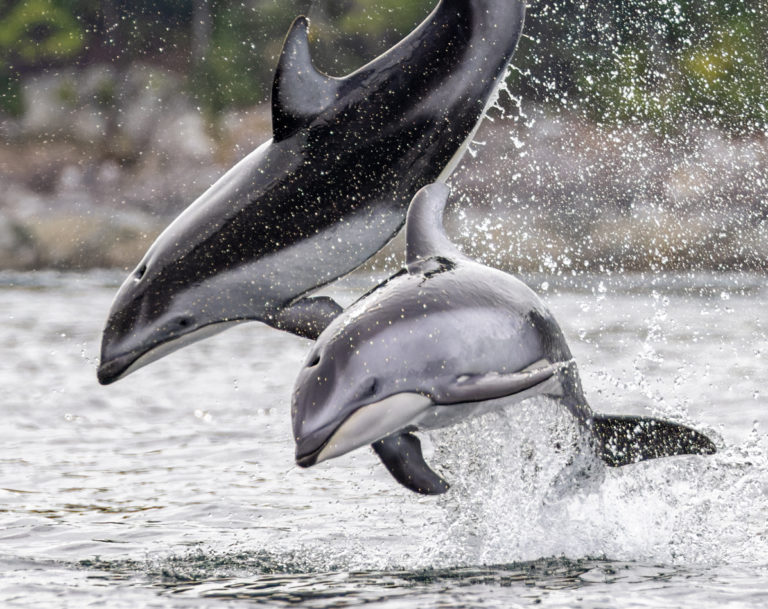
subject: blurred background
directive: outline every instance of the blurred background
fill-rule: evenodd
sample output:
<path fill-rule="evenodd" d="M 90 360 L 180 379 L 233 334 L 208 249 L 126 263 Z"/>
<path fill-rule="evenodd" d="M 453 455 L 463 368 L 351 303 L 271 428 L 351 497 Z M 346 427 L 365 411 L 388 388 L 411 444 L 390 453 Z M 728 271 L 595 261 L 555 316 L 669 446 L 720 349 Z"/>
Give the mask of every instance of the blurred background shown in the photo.
<path fill-rule="evenodd" d="M 504 90 L 453 181 L 455 202 L 451 212 L 451 230 L 465 247 L 488 262 L 513 270 L 559 274 L 585 270 L 764 270 L 768 249 L 768 35 L 768 9 L 763 1 L 744 0 L 530 0 L 525 30 Z M 297 14 L 309 14 L 315 65 L 332 75 L 345 75 L 396 43 L 431 11 L 436 0 L 142 0 L 128 3 L 115 0 L 0 0 L 0 269 L 77 269 L 134 266 L 159 231 L 237 160 L 271 135 L 269 103 L 272 75 L 285 32 Z"/>

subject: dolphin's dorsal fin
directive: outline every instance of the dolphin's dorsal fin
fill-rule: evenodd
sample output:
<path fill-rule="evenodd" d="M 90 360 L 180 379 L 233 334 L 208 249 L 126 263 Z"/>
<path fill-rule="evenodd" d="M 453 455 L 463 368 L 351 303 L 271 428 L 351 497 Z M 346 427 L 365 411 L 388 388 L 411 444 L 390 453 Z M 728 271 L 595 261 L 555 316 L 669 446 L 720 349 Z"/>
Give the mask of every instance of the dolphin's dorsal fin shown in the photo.
<path fill-rule="evenodd" d="M 456 259 L 464 259 L 464 257 L 446 235 L 443 223 L 443 215 L 450 191 L 449 187 L 442 183 L 437 182 L 426 186 L 419 191 L 413 199 L 408 210 L 406 224 L 406 263 L 410 265 L 430 257 L 439 256 Z"/>
<path fill-rule="evenodd" d="M 274 78 L 272 94 L 272 116 L 274 141 L 279 141 L 288 137 L 301 128 L 306 126 L 319 114 L 331 105 L 336 100 L 340 80 L 321 73 L 312 65 L 308 36 L 309 20 L 301 15 L 293 23 L 286 37 Z"/>

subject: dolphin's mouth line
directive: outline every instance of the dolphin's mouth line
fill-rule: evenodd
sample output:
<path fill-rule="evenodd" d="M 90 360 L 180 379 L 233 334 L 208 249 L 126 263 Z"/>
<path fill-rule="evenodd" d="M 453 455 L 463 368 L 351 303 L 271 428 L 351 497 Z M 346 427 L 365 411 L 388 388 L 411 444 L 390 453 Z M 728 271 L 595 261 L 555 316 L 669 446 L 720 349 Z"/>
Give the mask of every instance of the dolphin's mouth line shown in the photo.
<path fill-rule="evenodd" d="M 327 433 L 325 440 L 305 453 L 300 452 L 300 445 L 297 441 L 296 463 L 302 467 L 309 467 L 319 462 L 339 456 L 392 434 L 409 425 L 423 413 L 433 403 L 431 399 L 421 394 L 404 392 L 391 395 L 383 399 L 361 405 L 342 419 L 327 424 L 303 439 L 304 440 Z"/>
<path fill-rule="evenodd" d="M 311 452 L 301 456 L 297 455 L 295 460 L 298 466 L 305 468 L 308 468 L 316 464 L 318 456 L 320 453 L 330 441 L 332 435 L 327 438 L 327 439 L 320 447 L 315 450 Z"/>
<path fill-rule="evenodd" d="M 100 361 L 97 371 L 97 377 L 100 384 L 107 385 L 116 381 L 125 376 L 126 370 L 130 367 L 132 363 L 139 359 L 143 354 L 137 350 L 133 350 L 115 356 L 111 356 L 109 359 Z"/>
<path fill-rule="evenodd" d="M 300 455 L 297 451 L 295 459 L 296 463 L 301 467 L 306 468 L 313 466 L 317 463 L 317 458 L 321 452 L 328 444 L 333 436 L 350 416 L 359 410 L 359 408 L 349 415 L 338 421 L 335 421 L 319 429 L 316 433 L 323 431 L 332 425 L 335 425 L 332 432 L 327 437 L 320 445 L 309 452 Z M 362 408 L 366 406 L 364 405 L 359 407 Z"/>
<path fill-rule="evenodd" d="M 216 322 L 204 325 L 181 332 L 164 340 L 159 339 L 147 348 L 135 348 L 124 352 L 101 361 L 97 371 L 98 380 L 103 385 L 111 384 L 123 378 L 136 370 L 165 356 L 185 346 L 221 332 L 243 320 Z"/>
<path fill-rule="evenodd" d="M 116 382 L 129 374 L 134 370 L 144 365 L 136 366 L 136 363 L 145 358 L 151 357 L 152 352 L 166 344 L 172 343 L 179 338 L 175 338 L 165 343 L 159 342 L 145 349 L 138 348 L 123 352 L 105 359 L 101 360 L 97 372 L 97 376 L 100 384 L 107 385 Z M 145 362 L 147 363 L 159 358 L 154 358 Z"/>
<path fill-rule="evenodd" d="M 354 415 L 362 409 L 376 402 L 369 402 L 359 406 L 345 417 L 338 419 L 327 424 L 315 431 L 311 435 L 317 435 L 331 428 L 333 429 L 327 436 L 325 440 L 316 448 L 301 456 L 297 453 L 295 458 L 297 465 L 307 468 L 317 463 L 317 458 L 321 452 L 325 449 L 338 430 Z"/>

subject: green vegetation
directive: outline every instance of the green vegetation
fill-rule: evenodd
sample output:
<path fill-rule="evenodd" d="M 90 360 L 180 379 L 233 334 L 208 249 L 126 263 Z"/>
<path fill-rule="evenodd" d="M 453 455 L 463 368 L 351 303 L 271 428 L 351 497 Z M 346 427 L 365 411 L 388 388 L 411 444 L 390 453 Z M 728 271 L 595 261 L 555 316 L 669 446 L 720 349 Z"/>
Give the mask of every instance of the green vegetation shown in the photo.
<path fill-rule="evenodd" d="M 599 122 L 610 123 L 640 123 L 660 132 L 674 130 L 688 124 L 693 117 L 708 120 L 734 133 L 764 131 L 768 122 L 768 49 L 766 37 L 768 14 L 763 3 L 747 0 L 633 0 L 625 2 L 562 0 L 551 2 L 536 0 L 531 9 L 527 32 L 531 38 L 523 42 L 529 59 L 525 64 L 518 55 L 517 64 L 531 72 L 518 80 L 517 86 L 525 96 L 537 98 L 546 103 L 566 107 Z"/>
<path fill-rule="evenodd" d="M 637 123 L 661 134 L 680 129 L 693 118 L 704 119 L 736 134 L 765 131 L 768 120 L 768 15 L 764 3 L 747 0 L 530 0 L 526 29 L 509 83 L 512 93 L 605 124 Z M 285 31 L 298 13 L 308 13 L 313 21 L 312 36 L 317 65 L 332 74 L 344 74 L 365 62 L 403 36 L 429 12 L 437 0 L 141 0 L 129 3 L 116 0 L 0 0 L 0 110 L 19 113 L 18 84 L 26 76 L 58 66 L 105 62 L 120 66 L 139 60 L 159 64 L 188 76 L 189 91 L 211 114 L 267 100 L 272 73 Z"/>
<path fill-rule="evenodd" d="M 83 36 L 75 16 L 63 6 L 57 5 L 51 0 L 29 0 L 13 4 L 0 22 L 0 47 L 3 51 L 4 59 L 8 60 L 8 55 L 15 55 L 22 61 L 33 64 L 68 58 L 76 55 L 83 47 Z"/>

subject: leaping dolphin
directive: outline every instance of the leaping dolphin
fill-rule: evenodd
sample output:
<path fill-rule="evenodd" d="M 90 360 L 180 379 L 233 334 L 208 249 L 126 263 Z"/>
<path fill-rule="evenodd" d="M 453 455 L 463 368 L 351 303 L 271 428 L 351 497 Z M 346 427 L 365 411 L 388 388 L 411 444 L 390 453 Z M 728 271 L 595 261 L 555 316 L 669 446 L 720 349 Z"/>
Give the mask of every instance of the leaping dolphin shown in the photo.
<path fill-rule="evenodd" d="M 646 417 L 601 415 L 593 413 L 584 397 L 576 365 L 559 325 L 536 294 L 517 278 L 468 259 L 450 242 L 443 231 L 442 217 L 449 190 L 443 183 L 422 188 L 411 204 L 406 223 L 406 268 L 357 301 L 331 323 L 316 341 L 296 382 L 291 405 L 297 464 L 307 467 L 370 443 L 396 481 L 419 493 L 438 494 L 446 491 L 449 485 L 424 462 L 418 438 L 411 432 L 438 428 L 538 394 L 558 399 L 591 435 L 597 454 L 610 466 L 620 466 L 652 458 L 684 454 L 711 454 L 716 446 L 703 434 L 675 423 Z"/>
<path fill-rule="evenodd" d="M 504 76 L 521 33 L 525 8 L 522 0 L 442 0 L 422 24 L 396 46 L 345 78 L 332 78 L 314 69 L 310 56 L 307 18 L 298 17 L 287 35 L 276 71 L 272 94 L 273 138 L 245 157 L 190 206 L 158 238 L 121 287 L 112 306 L 102 340 L 99 381 L 106 385 L 186 344 L 218 332 L 236 321 L 255 320 L 313 339 L 341 309 L 332 299 L 306 295 L 352 270 L 379 251 L 403 226 L 409 201 L 422 185 L 446 178 L 456 166 Z"/>

